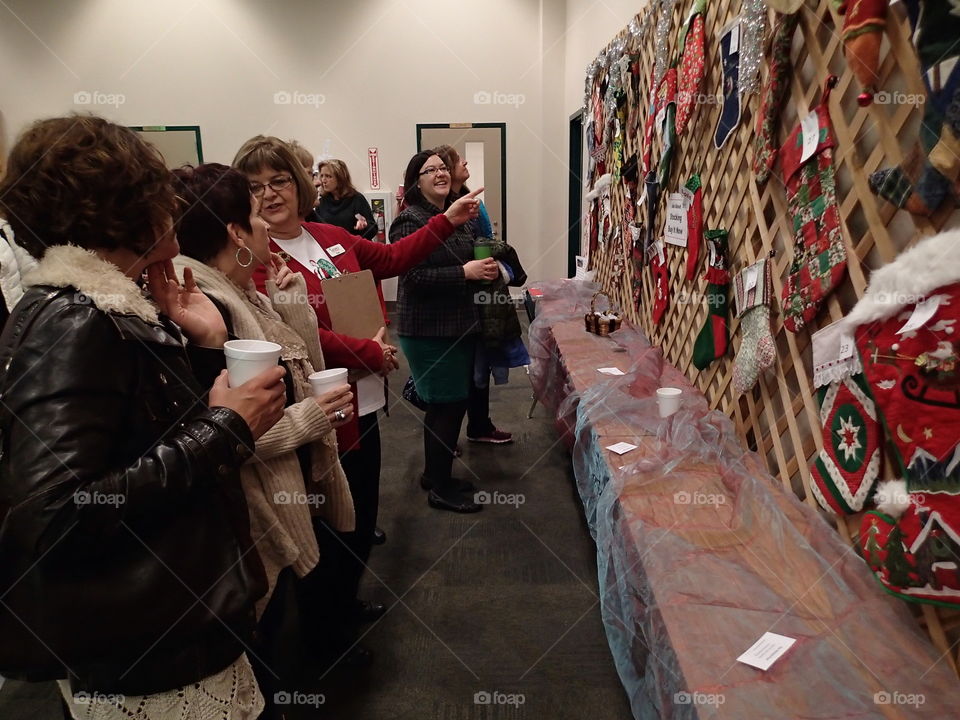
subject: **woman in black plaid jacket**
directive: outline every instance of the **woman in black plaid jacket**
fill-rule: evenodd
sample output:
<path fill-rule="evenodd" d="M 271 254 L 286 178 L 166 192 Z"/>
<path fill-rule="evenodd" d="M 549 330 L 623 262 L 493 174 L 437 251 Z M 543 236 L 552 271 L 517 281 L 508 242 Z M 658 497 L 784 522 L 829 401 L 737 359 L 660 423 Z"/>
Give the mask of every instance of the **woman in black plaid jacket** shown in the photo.
<path fill-rule="evenodd" d="M 424 444 L 425 464 L 421 485 L 429 490 L 428 501 L 432 507 L 458 512 L 477 512 L 483 508 L 473 499 L 477 489 L 470 480 L 454 479 L 451 475 L 455 447 L 466 411 L 479 318 L 473 295 L 484 287 L 480 284 L 494 279 L 500 273 L 496 261 L 491 258 L 475 261 L 472 234 L 462 225 L 420 264 L 401 276 L 398 289 L 398 329 L 399 343 L 409 362 L 418 394 L 428 404 L 424 422 Z M 391 243 L 424 226 L 447 205 L 451 184 L 450 172 L 438 155 L 425 150 L 411 158 L 404 176 L 404 195 L 407 205 L 390 227 Z"/>

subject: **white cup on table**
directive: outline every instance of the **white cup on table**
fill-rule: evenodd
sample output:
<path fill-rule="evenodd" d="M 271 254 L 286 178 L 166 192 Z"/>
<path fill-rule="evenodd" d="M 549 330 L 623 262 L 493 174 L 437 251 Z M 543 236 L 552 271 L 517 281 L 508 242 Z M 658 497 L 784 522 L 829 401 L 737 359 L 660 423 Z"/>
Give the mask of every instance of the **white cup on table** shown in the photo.
<path fill-rule="evenodd" d="M 311 373 L 307 378 L 311 384 L 314 396 L 320 396 L 337 387 L 348 383 L 348 370 L 345 368 L 332 368 Z"/>
<path fill-rule="evenodd" d="M 662 387 L 657 390 L 657 401 L 659 410 L 659 414 L 661 418 L 669 417 L 680 409 L 681 402 L 682 390 L 678 388 L 668 387 Z"/>
<path fill-rule="evenodd" d="M 265 371 L 277 365 L 282 349 L 279 344 L 267 341 L 257 340 L 231 340 L 223 344 L 230 387 L 238 387 Z"/>

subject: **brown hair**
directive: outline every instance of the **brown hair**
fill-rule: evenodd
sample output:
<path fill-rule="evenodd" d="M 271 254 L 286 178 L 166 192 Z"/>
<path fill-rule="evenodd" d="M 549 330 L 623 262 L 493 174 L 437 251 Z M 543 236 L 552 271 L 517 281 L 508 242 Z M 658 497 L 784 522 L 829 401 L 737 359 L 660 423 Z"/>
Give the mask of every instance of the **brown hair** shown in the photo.
<path fill-rule="evenodd" d="M 247 141 L 237 153 L 233 161 L 233 166 L 248 176 L 268 168 L 283 172 L 287 172 L 293 177 L 297 192 L 298 206 L 298 215 L 301 219 L 311 212 L 316 194 L 316 188 L 288 144 L 273 136 L 258 135 Z"/>
<path fill-rule="evenodd" d="M 451 145 L 444 144 L 434 148 L 432 152 L 440 157 L 450 172 L 451 182 L 450 200 L 454 200 L 467 194 L 470 192 L 465 184 L 461 186 L 460 190 L 455 193 L 453 189 L 453 174 L 457 165 L 461 158 L 458 151 Z"/>
<path fill-rule="evenodd" d="M 246 232 L 251 232 L 250 216 L 252 211 L 251 196 L 246 176 L 237 169 L 216 163 L 208 163 L 196 167 L 184 166 L 174 171 L 175 185 L 182 210 L 177 224 L 177 234 L 182 254 L 207 264 L 225 248 L 229 242 L 228 223 L 236 223 Z"/>
<path fill-rule="evenodd" d="M 318 171 L 322 171 L 325 167 L 329 168 L 337 183 L 336 197 L 351 197 L 359 193 L 354 186 L 348 169 L 345 163 L 338 159 L 328 159 L 320 161 L 318 165 Z"/>
<path fill-rule="evenodd" d="M 290 140 L 286 142 L 296 158 L 305 169 L 310 168 L 312 173 L 314 162 L 312 153 L 308 150 L 296 140 Z"/>
<path fill-rule="evenodd" d="M 90 115 L 74 115 L 37 121 L 23 132 L 11 150 L 6 173 L 0 182 L 0 211 L 12 225 L 18 244 L 39 259 L 48 246 L 72 244 L 89 249 L 126 249 L 144 255 L 157 243 L 157 231 L 175 214 L 176 206 L 171 174 L 158 151 L 129 129 Z"/>

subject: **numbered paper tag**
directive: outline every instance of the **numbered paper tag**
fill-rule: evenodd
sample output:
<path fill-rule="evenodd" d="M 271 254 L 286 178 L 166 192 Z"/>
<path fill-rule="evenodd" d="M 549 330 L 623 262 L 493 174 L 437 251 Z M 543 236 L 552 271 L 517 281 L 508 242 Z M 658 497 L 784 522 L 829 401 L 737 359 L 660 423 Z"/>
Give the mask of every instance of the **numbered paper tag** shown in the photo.
<path fill-rule="evenodd" d="M 803 163 L 813 155 L 819 143 L 820 128 L 819 127 L 819 119 L 816 110 L 809 113 L 801 122 L 802 144 L 802 152 L 800 162 Z"/>
<path fill-rule="evenodd" d="M 921 302 L 917 303 L 913 313 L 909 319 L 897 332 L 898 335 L 917 330 L 922 327 L 933 318 L 942 300 L 946 296 L 938 294 L 928 298 Z"/>
<path fill-rule="evenodd" d="M 753 265 L 747 269 L 744 274 L 744 296 L 748 295 L 757 285 L 760 267 L 756 265 Z"/>
<path fill-rule="evenodd" d="M 844 334 L 841 338 L 838 360 L 843 361 L 852 358 L 854 354 L 855 346 L 853 336 Z"/>
<path fill-rule="evenodd" d="M 668 197 L 666 222 L 665 225 L 665 240 L 671 244 L 683 247 L 687 247 L 687 238 L 688 234 L 686 210 L 683 195 L 680 193 L 671 193 Z"/>
<path fill-rule="evenodd" d="M 684 201 L 684 209 L 688 210 L 692 207 L 693 203 L 694 194 L 688 187 L 684 187 L 680 189 L 680 193 L 683 197 Z"/>
<path fill-rule="evenodd" d="M 661 265 L 665 263 L 664 244 L 662 240 L 658 240 L 656 243 L 656 250 L 659 262 Z"/>

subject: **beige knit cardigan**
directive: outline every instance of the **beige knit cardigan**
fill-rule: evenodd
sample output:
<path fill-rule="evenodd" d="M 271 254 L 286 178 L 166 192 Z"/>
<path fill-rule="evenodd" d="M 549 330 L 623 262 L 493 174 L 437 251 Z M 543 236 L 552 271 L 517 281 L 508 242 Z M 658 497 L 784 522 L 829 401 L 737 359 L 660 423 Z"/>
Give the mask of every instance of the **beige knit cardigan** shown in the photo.
<path fill-rule="evenodd" d="M 348 484 L 338 458 L 336 435 L 327 417 L 313 398 L 309 382 L 299 382 L 294 374 L 294 404 L 287 407 L 281 420 L 257 440 L 255 455 L 241 468 L 241 477 L 250 512 L 252 536 L 265 567 L 270 585 L 269 598 L 280 570 L 290 565 L 301 578 L 319 562 L 319 551 L 311 520 L 311 512 L 321 517 L 337 530 L 347 532 L 355 529 L 355 512 Z M 307 301 L 305 282 L 301 274 L 294 273 L 292 285 L 281 292 L 271 280 L 266 284 L 270 299 L 250 288 L 244 291 L 219 270 L 182 255 L 174 261 L 179 270 L 190 266 L 199 289 L 228 309 L 232 331 L 238 338 L 268 340 L 259 320 L 261 311 L 287 324 L 305 343 L 309 357 L 302 377 L 325 367 L 319 339 L 315 312 Z M 312 477 L 305 482 L 295 449 L 310 444 Z M 279 502 L 275 500 L 301 499 L 322 494 L 324 501 L 317 506 L 302 502 Z M 266 598 L 257 603 L 262 613 Z"/>

